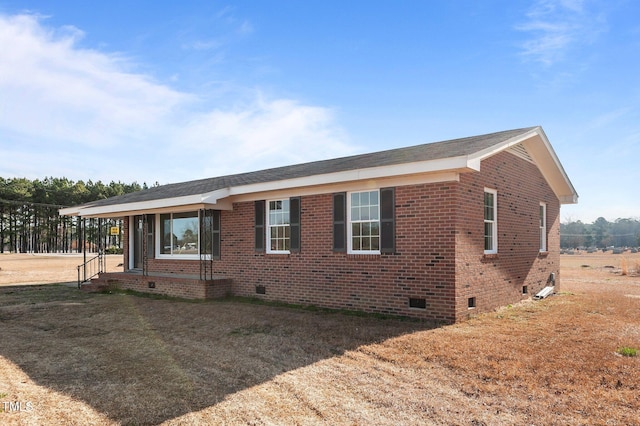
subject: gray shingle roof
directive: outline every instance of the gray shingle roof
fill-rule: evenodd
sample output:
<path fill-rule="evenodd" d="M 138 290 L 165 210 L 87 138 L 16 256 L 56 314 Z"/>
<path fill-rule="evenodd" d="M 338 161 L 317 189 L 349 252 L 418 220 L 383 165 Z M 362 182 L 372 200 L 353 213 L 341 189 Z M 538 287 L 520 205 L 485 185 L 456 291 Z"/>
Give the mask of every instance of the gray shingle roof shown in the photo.
<path fill-rule="evenodd" d="M 317 161 L 250 172 L 163 185 L 136 192 L 89 203 L 84 206 L 96 207 L 148 201 L 206 193 L 220 189 L 251 184 L 270 182 L 359 169 L 457 157 L 469 155 L 478 152 L 532 130 L 537 127 L 529 127 L 464 138 L 425 144 L 333 159 Z"/>

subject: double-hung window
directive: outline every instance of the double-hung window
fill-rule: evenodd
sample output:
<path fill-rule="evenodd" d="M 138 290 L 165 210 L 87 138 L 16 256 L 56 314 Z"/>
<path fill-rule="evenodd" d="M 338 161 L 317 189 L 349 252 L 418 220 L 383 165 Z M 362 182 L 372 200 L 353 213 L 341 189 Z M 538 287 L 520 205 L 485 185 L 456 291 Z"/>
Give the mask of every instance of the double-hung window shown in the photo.
<path fill-rule="evenodd" d="M 493 254 L 497 253 L 497 191 L 491 189 L 485 188 L 484 193 L 484 254 Z"/>
<path fill-rule="evenodd" d="M 547 214 L 546 213 L 547 207 L 546 203 L 541 202 L 539 206 L 539 216 L 540 238 L 540 252 L 547 252 L 547 227 L 546 218 Z"/>
<path fill-rule="evenodd" d="M 289 253 L 291 244 L 290 199 L 283 200 L 278 200 L 268 201 L 267 228 L 267 235 L 268 241 L 267 248 L 267 252 L 272 253 Z"/>
<path fill-rule="evenodd" d="M 348 251 L 351 253 L 362 253 L 371 254 L 380 253 L 380 194 L 378 190 L 373 191 L 355 192 L 349 193 L 348 218 L 349 225 L 348 230 Z"/>

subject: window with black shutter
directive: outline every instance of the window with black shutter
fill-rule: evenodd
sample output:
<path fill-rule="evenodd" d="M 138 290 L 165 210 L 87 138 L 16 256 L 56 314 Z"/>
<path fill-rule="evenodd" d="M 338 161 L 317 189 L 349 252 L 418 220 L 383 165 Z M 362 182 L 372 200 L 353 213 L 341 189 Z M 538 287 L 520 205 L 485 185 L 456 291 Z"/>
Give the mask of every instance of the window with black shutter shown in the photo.
<path fill-rule="evenodd" d="M 265 200 L 259 200 L 254 202 L 255 216 L 254 230 L 255 238 L 255 251 L 265 251 Z"/>
<path fill-rule="evenodd" d="M 379 190 L 354 191 L 347 194 L 334 194 L 334 245 L 343 241 L 341 248 L 352 254 L 372 254 L 395 253 L 395 193 L 394 188 L 383 188 Z"/>
<path fill-rule="evenodd" d="M 342 192 L 333 194 L 333 250 L 337 252 L 346 252 L 346 246 L 346 193 Z"/>
<path fill-rule="evenodd" d="M 380 190 L 380 216 L 381 234 L 380 249 L 381 253 L 391 253 L 395 252 L 395 192 L 394 188 L 384 188 Z"/>
<path fill-rule="evenodd" d="M 290 203 L 290 252 L 299 252 L 301 248 L 301 201 L 300 197 L 293 197 L 289 199 Z"/>

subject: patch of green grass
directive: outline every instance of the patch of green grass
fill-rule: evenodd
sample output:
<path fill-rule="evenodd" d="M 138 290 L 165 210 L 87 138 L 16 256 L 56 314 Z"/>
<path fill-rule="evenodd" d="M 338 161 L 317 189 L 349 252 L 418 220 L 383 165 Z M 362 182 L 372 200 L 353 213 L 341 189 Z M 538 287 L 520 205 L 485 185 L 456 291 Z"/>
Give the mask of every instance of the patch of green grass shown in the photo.
<path fill-rule="evenodd" d="M 617 351 L 620 355 L 628 357 L 633 357 L 637 356 L 638 349 L 631 347 L 622 347 L 617 350 Z"/>

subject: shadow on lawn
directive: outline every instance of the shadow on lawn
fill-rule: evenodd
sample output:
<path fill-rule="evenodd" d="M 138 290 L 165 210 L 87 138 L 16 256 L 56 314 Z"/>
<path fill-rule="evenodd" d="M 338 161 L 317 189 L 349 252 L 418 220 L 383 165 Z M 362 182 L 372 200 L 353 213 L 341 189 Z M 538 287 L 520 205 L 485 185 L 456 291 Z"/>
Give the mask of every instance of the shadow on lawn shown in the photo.
<path fill-rule="evenodd" d="M 229 395 L 269 380 L 282 373 L 296 369 L 368 344 L 429 327 L 426 323 L 354 316 L 226 301 L 198 303 L 152 299 L 122 294 L 90 295 L 62 286 L 0 288 L 0 323 L 3 329 L 3 342 L 0 354 L 15 363 L 38 384 L 82 400 L 118 423 L 154 424 L 214 405 Z"/>

